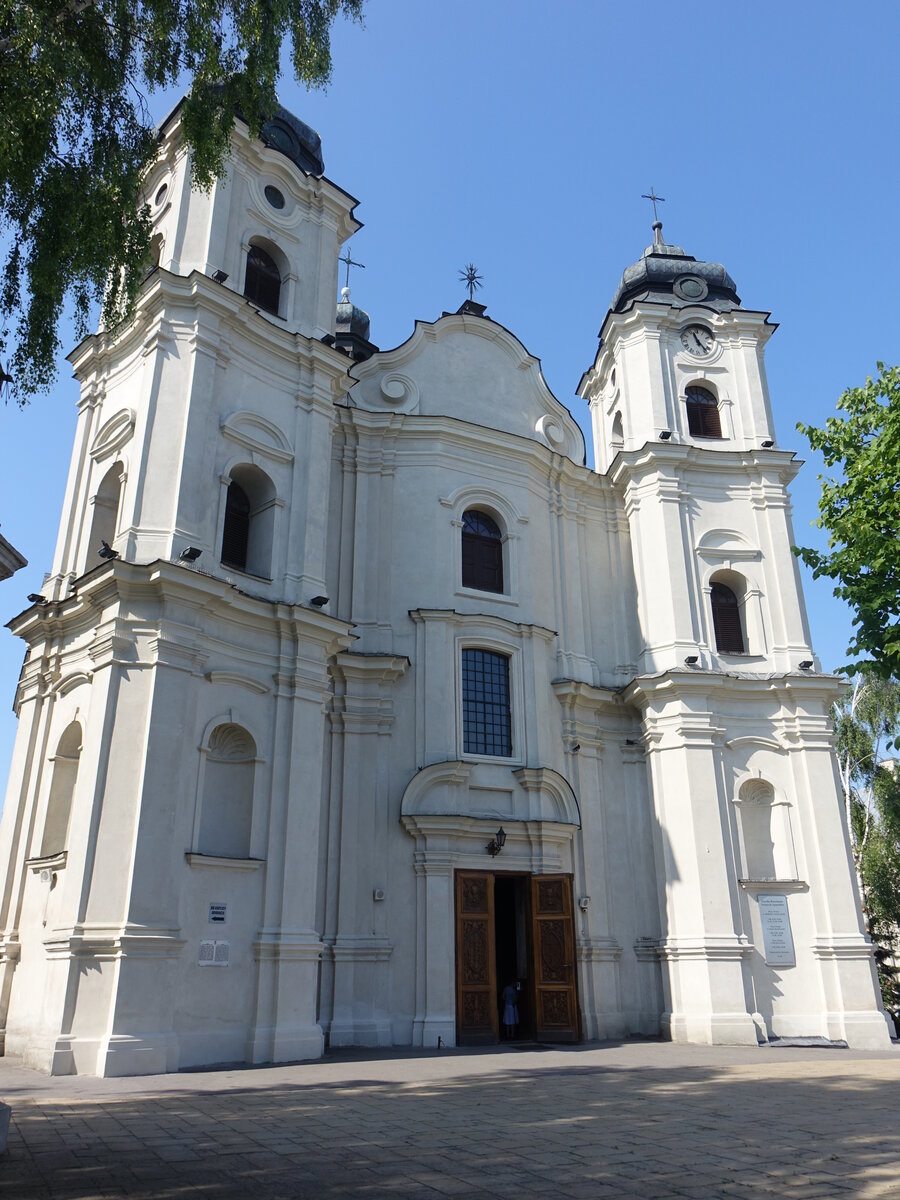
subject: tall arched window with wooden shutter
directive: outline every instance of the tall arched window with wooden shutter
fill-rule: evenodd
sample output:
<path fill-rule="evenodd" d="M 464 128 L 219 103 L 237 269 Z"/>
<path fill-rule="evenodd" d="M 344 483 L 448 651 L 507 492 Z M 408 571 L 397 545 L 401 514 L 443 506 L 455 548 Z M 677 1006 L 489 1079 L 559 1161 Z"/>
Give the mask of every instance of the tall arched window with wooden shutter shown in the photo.
<path fill-rule="evenodd" d="M 262 248 L 254 245 L 249 248 L 245 278 L 244 295 L 260 308 L 278 316 L 281 286 L 281 274 L 273 258 Z"/>
<path fill-rule="evenodd" d="M 231 469 L 226 496 L 220 559 L 223 565 L 263 578 L 271 578 L 274 541 L 274 513 L 278 503 L 273 482 L 261 469 L 251 464 L 240 464 Z"/>
<path fill-rule="evenodd" d="M 722 439 L 722 435 L 718 401 L 714 394 L 706 388 L 695 385 L 687 388 L 685 393 L 689 432 L 691 436 Z"/>
<path fill-rule="evenodd" d="M 462 583 L 464 587 L 502 594 L 504 590 L 503 563 L 503 539 L 500 527 L 490 515 L 482 511 L 473 509 L 466 512 L 463 517 L 462 542 Z"/>
<path fill-rule="evenodd" d="M 711 598 L 713 622 L 717 650 L 721 653 L 731 653 L 742 654 L 746 652 L 739 600 L 734 591 L 723 582 L 713 581 L 711 585 Z"/>

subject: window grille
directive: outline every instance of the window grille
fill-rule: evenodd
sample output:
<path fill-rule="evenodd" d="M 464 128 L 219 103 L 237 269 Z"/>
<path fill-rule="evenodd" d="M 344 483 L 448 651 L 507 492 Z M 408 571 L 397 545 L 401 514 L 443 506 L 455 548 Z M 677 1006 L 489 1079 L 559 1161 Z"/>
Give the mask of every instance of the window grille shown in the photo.
<path fill-rule="evenodd" d="M 512 756 L 509 670 L 509 658 L 503 654 L 479 649 L 465 649 L 462 654 L 464 747 L 466 753 L 508 757 Z"/>

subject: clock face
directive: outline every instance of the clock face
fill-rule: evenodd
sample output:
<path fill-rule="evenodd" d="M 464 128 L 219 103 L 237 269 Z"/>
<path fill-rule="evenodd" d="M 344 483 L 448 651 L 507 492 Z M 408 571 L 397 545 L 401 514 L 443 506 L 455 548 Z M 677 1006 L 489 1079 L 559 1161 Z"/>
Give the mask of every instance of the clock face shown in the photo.
<path fill-rule="evenodd" d="M 693 324 L 685 327 L 681 332 L 681 342 L 685 350 L 692 355 L 698 357 L 707 355 L 714 349 L 715 339 L 713 333 L 704 326 Z"/>

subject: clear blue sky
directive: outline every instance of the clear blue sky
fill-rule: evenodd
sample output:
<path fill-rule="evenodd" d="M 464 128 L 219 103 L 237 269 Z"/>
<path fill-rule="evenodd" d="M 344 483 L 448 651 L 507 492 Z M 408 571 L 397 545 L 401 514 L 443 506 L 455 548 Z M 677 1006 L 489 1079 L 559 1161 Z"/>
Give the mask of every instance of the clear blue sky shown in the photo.
<path fill-rule="evenodd" d="M 750 5 L 560 0 L 554 4 L 505 0 L 369 0 L 365 27 L 338 25 L 334 39 L 334 81 L 328 92 L 308 94 L 285 77 L 281 101 L 322 134 L 327 175 L 360 199 L 358 215 L 366 226 L 352 241 L 353 256 L 367 265 L 352 279 L 354 300 L 371 312 L 373 341 L 387 349 L 406 339 L 416 318 L 432 319 L 462 302 L 458 268 L 473 259 L 486 279 L 479 299 L 542 360 L 549 386 L 587 428 L 585 407 L 573 391 L 596 350 L 596 335 L 621 272 L 650 241 L 650 205 L 639 197 L 652 186 L 664 197 L 665 237 L 696 256 L 725 263 L 746 306 L 769 311 L 781 326 L 769 346 L 767 362 L 779 441 L 809 460 L 793 489 L 797 540 L 813 539 L 818 467 L 794 426 L 798 420 L 822 423 L 842 390 L 875 372 L 876 359 L 897 362 L 900 294 L 894 279 L 898 181 L 896 53 L 900 40 L 900 5 L 760 2 Z M 64 362 L 56 390 L 24 412 L 0 407 L 0 519 L 4 535 L 28 557 L 30 566 L 0 586 L 2 621 L 21 610 L 50 565 L 71 447 L 76 389 Z M 805 588 L 816 649 L 828 669 L 841 664 L 850 622 L 825 580 Z M 4 780 L 16 724 L 9 711 L 22 658 L 21 644 L 0 628 L 0 775 Z M 157 118 L 177 99 L 168 94 L 151 100 Z"/>

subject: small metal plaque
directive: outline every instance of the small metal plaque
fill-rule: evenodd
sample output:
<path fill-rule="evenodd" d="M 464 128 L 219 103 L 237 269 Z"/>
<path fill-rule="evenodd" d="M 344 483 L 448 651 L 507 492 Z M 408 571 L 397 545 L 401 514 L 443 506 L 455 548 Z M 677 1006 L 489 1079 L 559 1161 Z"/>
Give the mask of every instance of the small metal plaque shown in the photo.
<path fill-rule="evenodd" d="M 794 966 L 796 962 L 786 895 L 760 893 L 757 897 L 762 928 L 766 964 L 774 966 Z"/>
<path fill-rule="evenodd" d="M 222 924 L 226 922 L 227 907 L 226 903 L 213 902 L 209 904 L 209 909 L 208 922 L 214 924 Z"/>

